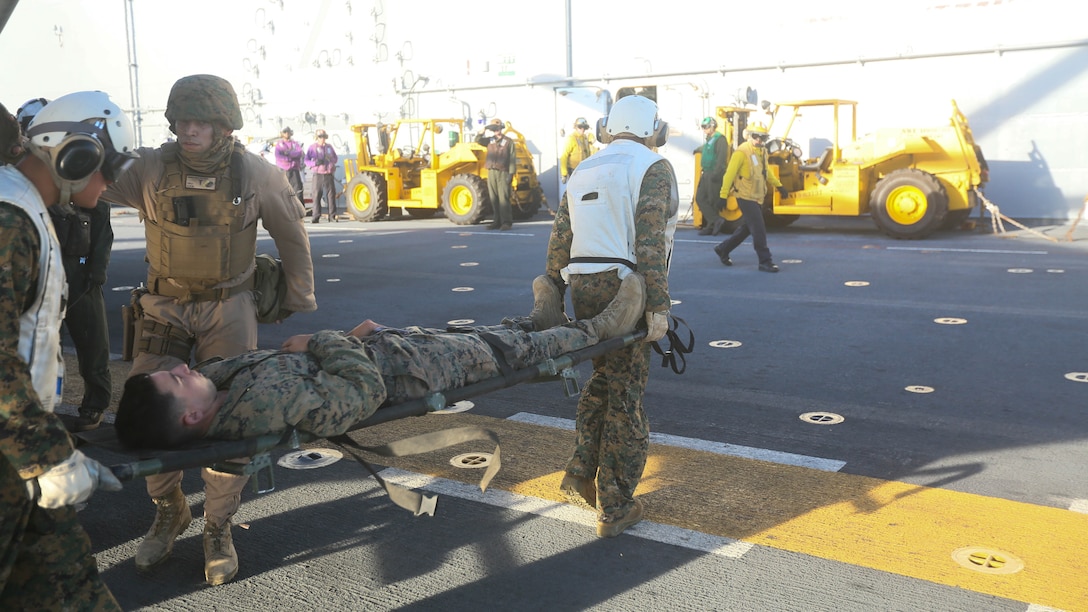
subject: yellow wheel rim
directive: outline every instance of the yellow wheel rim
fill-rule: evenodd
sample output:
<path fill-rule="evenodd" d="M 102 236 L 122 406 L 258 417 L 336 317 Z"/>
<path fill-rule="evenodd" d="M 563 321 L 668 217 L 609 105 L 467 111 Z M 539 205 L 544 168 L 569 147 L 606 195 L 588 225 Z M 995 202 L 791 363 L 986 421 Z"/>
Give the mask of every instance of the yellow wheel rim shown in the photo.
<path fill-rule="evenodd" d="M 368 210 L 372 207 L 372 195 L 369 189 L 364 185 L 357 185 L 352 192 L 351 202 L 353 207 L 360 212 L 364 212 Z"/>
<path fill-rule="evenodd" d="M 891 220 L 898 224 L 906 226 L 913 225 L 921 221 L 925 216 L 928 210 L 928 202 L 926 196 L 919 188 L 912 186 L 903 186 L 894 189 L 887 198 L 885 205 L 886 212 Z"/>
<path fill-rule="evenodd" d="M 455 186 L 450 195 L 449 205 L 453 213 L 460 216 L 466 215 L 472 210 L 474 202 L 474 198 L 472 190 L 464 186 Z"/>

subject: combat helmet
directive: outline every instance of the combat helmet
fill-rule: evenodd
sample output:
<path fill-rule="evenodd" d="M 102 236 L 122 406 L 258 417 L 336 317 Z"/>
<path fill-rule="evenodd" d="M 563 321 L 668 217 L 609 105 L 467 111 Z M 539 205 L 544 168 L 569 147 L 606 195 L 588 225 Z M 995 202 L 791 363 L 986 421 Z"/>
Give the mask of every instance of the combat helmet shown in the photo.
<path fill-rule="evenodd" d="M 168 98 L 165 116 L 168 121 L 171 132 L 175 132 L 175 121 L 180 120 L 197 120 L 220 124 L 233 130 L 237 130 L 243 128 L 243 119 L 234 88 L 227 80 L 213 75 L 199 74 L 181 78 L 173 85 Z"/>

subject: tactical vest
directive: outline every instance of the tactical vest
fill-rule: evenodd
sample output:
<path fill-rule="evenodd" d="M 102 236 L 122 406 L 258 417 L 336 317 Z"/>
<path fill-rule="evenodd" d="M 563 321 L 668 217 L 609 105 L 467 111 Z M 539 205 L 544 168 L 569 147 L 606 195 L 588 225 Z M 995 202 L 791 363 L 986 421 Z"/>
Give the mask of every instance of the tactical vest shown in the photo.
<path fill-rule="evenodd" d="M 25 211 L 37 230 L 41 247 L 39 254 L 39 276 L 37 280 L 37 294 L 32 305 L 19 316 L 18 354 L 29 367 L 32 383 L 44 410 L 51 411 L 61 401 L 64 366 L 60 352 L 60 328 L 64 315 L 67 293 L 60 246 L 51 223 L 47 218 L 48 212 L 38 193 L 26 178 L 13 167 L 0 168 L 0 193 L 5 201 Z"/>
<path fill-rule="evenodd" d="M 571 176 L 566 194 L 573 233 L 569 264 L 560 273 L 568 281 L 570 274 L 590 274 L 616 269 L 620 278 L 627 276 L 630 271 L 637 270 L 635 214 L 643 179 L 650 166 L 665 158 L 639 143 L 627 140 L 616 140 L 603 150 L 582 162 Z M 675 218 L 675 213 L 666 232 L 667 252 L 671 253 Z M 677 185 L 673 183 L 671 198 L 678 203 Z"/>
<path fill-rule="evenodd" d="M 252 280 L 232 288 L 212 289 L 218 284 L 241 275 L 253 267 L 256 253 L 257 223 L 245 227 L 246 207 L 242 197 L 243 175 L 240 145 L 236 144 L 229 167 L 218 176 L 199 175 L 181 163 L 177 143 L 167 143 L 161 148 L 165 174 L 154 203 L 156 220 L 146 219 L 147 258 L 149 263 L 148 290 L 154 294 L 176 297 L 186 301 L 222 300 L 238 292 L 252 288 Z"/>

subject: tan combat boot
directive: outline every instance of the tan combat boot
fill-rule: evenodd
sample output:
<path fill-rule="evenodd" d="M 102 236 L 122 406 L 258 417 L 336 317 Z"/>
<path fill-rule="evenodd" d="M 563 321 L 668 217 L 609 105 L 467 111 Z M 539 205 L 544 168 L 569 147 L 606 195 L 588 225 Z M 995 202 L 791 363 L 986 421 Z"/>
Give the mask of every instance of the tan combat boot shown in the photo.
<path fill-rule="evenodd" d="M 139 546 L 135 556 L 135 563 L 138 570 L 147 571 L 165 561 L 170 555 L 176 538 L 191 524 L 192 516 L 188 503 L 179 485 L 166 496 L 152 499 L 157 507 L 156 516 L 152 526 Z"/>
<path fill-rule="evenodd" d="M 218 526 L 211 523 L 206 523 L 203 536 L 203 543 L 205 559 L 205 568 L 206 582 L 210 585 L 219 585 L 230 581 L 237 575 L 239 565 L 237 553 L 232 540 L 229 518 L 224 525 Z"/>
<path fill-rule="evenodd" d="M 595 331 L 599 342 L 634 331 L 636 324 L 642 319 L 645 308 L 645 279 L 639 274 L 633 273 L 624 278 L 616 295 L 606 308 L 599 314 L 588 321 Z"/>
<path fill-rule="evenodd" d="M 569 503 L 576 505 L 586 505 L 596 510 L 596 489 L 595 482 L 588 478 L 567 473 L 561 481 L 560 488 Z"/>
<path fill-rule="evenodd" d="M 616 537 L 626 529 L 634 525 L 642 520 L 644 513 L 644 507 L 641 500 L 635 499 L 633 504 L 626 514 L 611 522 L 603 522 L 599 521 L 597 524 L 597 536 L 604 538 Z"/>
<path fill-rule="evenodd" d="M 569 322 L 563 311 L 563 299 L 559 290 L 551 280 L 545 275 L 540 275 L 534 279 L 532 285 L 534 296 L 534 306 L 530 315 L 535 331 L 541 331 Z"/>

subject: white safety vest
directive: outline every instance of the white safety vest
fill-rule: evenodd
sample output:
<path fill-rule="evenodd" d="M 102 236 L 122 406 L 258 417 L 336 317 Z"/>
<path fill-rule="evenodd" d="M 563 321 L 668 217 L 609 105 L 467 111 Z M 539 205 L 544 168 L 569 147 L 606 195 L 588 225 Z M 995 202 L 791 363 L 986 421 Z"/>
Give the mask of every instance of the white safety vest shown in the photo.
<path fill-rule="evenodd" d="M 630 266 L 637 266 L 635 247 L 636 236 L 635 215 L 643 179 L 650 166 L 665 158 L 640 143 L 627 140 L 615 140 L 600 152 L 579 163 L 567 184 L 567 195 L 573 236 L 570 258 L 592 258 L 599 261 L 573 261 L 560 271 L 562 276 L 568 283 L 570 274 L 591 274 L 615 269 L 621 280 L 633 271 Z M 666 227 L 667 261 L 671 261 L 671 254 L 678 210 L 673 210 Z M 672 201 L 678 209 L 677 184 L 672 185 Z"/>
<path fill-rule="evenodd" d="M 46 208 L 39 193 L 30 181 L 13 166 L 5 166 L 0 169 L 0 201 L 14 205 L 25 211 L 36 227 L 40 241 L 38 292 L 32 305 L 21 315 L 18 354 L 29 365 L 32 383 L 44 410 L 51 411 L 61 401 L 64 369 L 60 351 L 60 329 L 64 314 L 67 295 L 67 285 L 61 255 L 60 246 Z"/>

